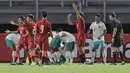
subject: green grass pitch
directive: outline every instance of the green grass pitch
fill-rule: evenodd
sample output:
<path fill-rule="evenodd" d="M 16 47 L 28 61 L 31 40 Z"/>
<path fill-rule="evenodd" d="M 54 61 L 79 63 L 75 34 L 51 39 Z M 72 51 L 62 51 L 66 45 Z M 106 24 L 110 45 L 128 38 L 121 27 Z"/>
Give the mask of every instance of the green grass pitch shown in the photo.
<path fill-rule="evenodd" d="M 89 65 L 73 64 L 69 64 L 65 65 L 67 64 L 61 65 L 56 66 L 58 65 L 46 65 L 46 67 L 33 66 L 25 65 L 27 64 L 23 65 L 12 66 L 8 63 L 0 63 L 0 73 L 130 73 L 130 64 L 123 65 L 117 64 L 119 65 L 112 65 L 106 64 L 108 65 L 99 64 Z"/>

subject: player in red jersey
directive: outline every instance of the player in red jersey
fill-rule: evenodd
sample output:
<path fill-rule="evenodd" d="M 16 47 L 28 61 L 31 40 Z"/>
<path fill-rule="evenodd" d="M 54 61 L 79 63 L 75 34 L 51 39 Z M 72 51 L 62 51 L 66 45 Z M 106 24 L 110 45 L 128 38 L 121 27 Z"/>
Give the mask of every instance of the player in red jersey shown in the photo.
<path fill-rule="evenodd" d="M 26 28 L 22 27 L 19 27 L 17 30 L 18 34 L 19 32 L 21 36 L 17 46 L 16 49 L 17 47 L 17 51 L 21 50 L 23 47 L 26 51 L 28 47 L 27 40 L 27 34 L 26 30 L 27 32 Z"/>
<path fill-rule="evenodd" d="M 19 16 L 18 20 L 18 24 L 13 21 L 9 22 L 13 25 L 19 25 L 17 24 L 22 25 L 24 26 L 20 26 L 17 30 L 18 31 L 9 31 L 8 29 L 7 33 L 20 33 L 20 40 L 18 41 L 18 45 L 16 46 L 16 50 L 15 61 L 19 56 L 19 52 L 23 47 L 26 51 L 28 49 L 27 45 L 27 41 L 26 37 L 27 39 L 27 34 L 29 34 L 25 31 L 27 31 L 25 27 L 24 29 L 25 21 L 25 17 L 23 16 Z"/>
<path fill-rule="evenodd" d="M 48 35 L 49 33 L 51 36 L 53 40 L 52 29 L 51 24 L 47 19 L 47 12 L 46 11 L 42 11 L 42 19 L 38 21 L 37 20 L 36 27 L 36 33 L 38 37 L 38 43 L 40 51 L 39 57 L 40 56 L 39 66 L 42 66 L 44 61 L 45 61 L 46 57 L 46 53 L 49 48 Z"/>
<path fill-rule="evenodd" d="M 24 27 L 27 29 L 28 35 L 28 39 L 27 37 L 28 41 L 28 45 L 29 53 L 30 53 L 29 60 L 31 64 L 32 65 L 36 65 L 36 63 L 34 61 L 36 55 L 35 51 L 36 45 L 34 42 L 34 33 L 35 23 L 33 22 L 34 16 L 32 14 L 28 14 L 26 18 L 27 23 L 26 24 Z M 32 59 L 32 64 L 30 60 Z"/>
<path fill-rule="evenodd" d="M 76 25 L 77 31 L 78 32 L 77 37 L 77 46 L 80 58 L 81 63 L 84 63 L 86 61 L 85 58 L 85 54 L 83 50 L 83 48 L 85 45 L 85 39 L 86 41 L 85 32 L 85 22 L 83 18 L 84 14 L 82 12 L 80 13 L 77 8 L 77 4 L 76 6 L 74 2 L 73 5 L 72 5 L 75 11 L 77 16 L 77 20 L 73 22 L 72 22 L 70 18 L 71 16 L 71 14 L 68 15 L 68 22 L 71 26 L 71 24 Z"/>
<path fill-rule="evenodd" d="M 34 33 L 33 32 L 35 27 L 35 23 L 33 22 L 34 16 L 32 14 L 28 14 L 26 18 L 26 22 L 25 25 L 19 24 L 14 24 L 12 25 L 21 26 L 26 29 L 27 37 L 25 38 L 29 41 L 26 41 L 28 45 L 27 47 L 29 48 L 27 49 L 26 53 L 29 59 L 29 66 L 31 64 L 32 65 L 36 65 L 36 63 L 34 61 L 35 55 L 36 57 L 35 50 L 35 46 L 36 48 L 34 41 Z M 31 63 L 31 61 L 32 61 L 32 62 Z"/>

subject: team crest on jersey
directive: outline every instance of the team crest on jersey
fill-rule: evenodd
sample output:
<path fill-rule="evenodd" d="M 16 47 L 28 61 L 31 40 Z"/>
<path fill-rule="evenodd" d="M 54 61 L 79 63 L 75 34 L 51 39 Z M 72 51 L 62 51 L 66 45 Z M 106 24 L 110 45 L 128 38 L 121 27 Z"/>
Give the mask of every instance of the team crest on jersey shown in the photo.
<path fill-rule="evenodd" d="M 101 26 L 98 27 L 101 28 Z"/>

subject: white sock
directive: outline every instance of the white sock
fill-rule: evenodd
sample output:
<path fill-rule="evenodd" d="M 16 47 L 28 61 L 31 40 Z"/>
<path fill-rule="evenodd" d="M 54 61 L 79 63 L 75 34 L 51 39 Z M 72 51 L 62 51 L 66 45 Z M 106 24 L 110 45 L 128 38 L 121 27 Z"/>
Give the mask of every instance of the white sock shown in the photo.
<path fill-rule="evenodd" d="M 52 53 L 52 57 L 54 61 L 52 62 L 56 62 L 56 58 L 57 60 L 55 53 Z"/>
<path fill-rule="evenodd" d="M 71 63 L 73 63 L 73 60 L 74 52 L 69 52 L 71 53 L 70 62 Z"/>
<path fill-rule="evenodd" d="M 12 51 L 12 59 L 14 63 L 15 61 L 15 57 L 16 51 Z"/>
<path fill-rule="evenodd" d="M 70 60 L 70 55 L 69 51 L 66 51 L 65 58 L 66 58 L 66 62 L 69 63 L 70 62 L 69 58 Z"/>
<path fill-rule="evenodd" d="M 106 52 L 104 50 L 102 53 L 104 63 L 106 63 Z"/>
<path fill-rule="evenodd" d="M 92 56 L 91 59 L 94 64 L 95 58 L 95 52 L 96 51 L 92 52 Z"/>
<path fill-rule="evenodd" d="M 72 52 L 68 51 L 69 55 L 68 54 L 69 58 L 69 62 L 71 62 L 71 56 L 72 58 L 71 53 Z"/>
<path fill-rule="evenodd" d="M 20 60 L 18 56 L 16 63 L 20 63 Z"/>
<path fill-rule="evenodd" d="M 60 59 L 61 55 L 59 51 L 57 51 L 58 57 L 59 63 L 60 61 Z"/>
<path fill-rule="evenodd" d="M 36 62 L 31 59 L 32 63 L 34 63 Z"/>
<path fill-rule="evenodd" d="M 48 51 L 47 54 L 49 59 L 51 63 L 54 63 L 52 59 L 52 55 L 50 51 Z"/>
<path fill-rule="evenodd" d="M 61 61 L 60 60 L 60 54 L 57 50 L 57 52 L 55 52 L 57 62 Z"/>

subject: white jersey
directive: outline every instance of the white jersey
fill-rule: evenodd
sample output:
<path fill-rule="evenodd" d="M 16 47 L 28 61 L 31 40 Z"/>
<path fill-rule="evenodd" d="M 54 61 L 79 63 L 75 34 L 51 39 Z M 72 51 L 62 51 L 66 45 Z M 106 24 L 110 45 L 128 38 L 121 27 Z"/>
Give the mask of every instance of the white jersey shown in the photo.
<path fill-rule="evenodd" d="M 75 36 L 74 38 L 73 34 L 70 33 L 65 31 L 61 31 L 59 34 L 59 35 L 64 37 L 61 37 L 62 40 L 66 42 L 70 42 L 75 41 Z M 66 36 L 63 36 L 64 35 Z"/>
<path fill-rule="evenodd" d="M 95 22 L 93 22 L 90 27 L 91 30 L 92 28 L 93 34 L 93 41 L 104 41 L 104 36 L 102 36 L 99 40 L 98 37 L 100 37 L 104 32 L 105 29 L 106 31 L 106 27 L 105 24 L 102 22 L 98 23 L 98 24 Z"/>
<path fill-rule="evenodd" d="M 9 34 L 6 36 L 6 40 L 7 39 L 11 41 L 16 45 L 17 45 L 20 38 L 20 36 L 21 35 L 17 34 L 11 33 L 13 34 Z"/>
<path fill-rule="evenodd" d="M 56 32 L 52 31 L 53 37 L 55 37 L 57 35 Z M 51 43 L 52 39 L 50 36 L 48 39 L 49 41 L 49 45 Z"/>

